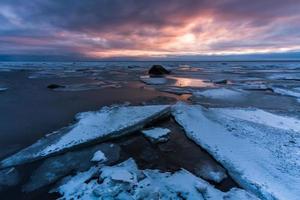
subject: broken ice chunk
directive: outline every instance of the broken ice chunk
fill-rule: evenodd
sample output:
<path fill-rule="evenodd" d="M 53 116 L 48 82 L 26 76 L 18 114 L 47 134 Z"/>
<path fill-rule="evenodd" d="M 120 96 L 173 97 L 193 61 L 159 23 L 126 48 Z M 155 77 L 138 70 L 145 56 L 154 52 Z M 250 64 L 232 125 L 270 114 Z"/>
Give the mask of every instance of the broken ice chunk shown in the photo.
<path fill-rule="evenodd" d="M 120 181 L 130 183 L 135 183 L 138 181 L 138 177 L 140 176 L 137 165 L 133 159 L 129 159 L 115 166 L 106 166 L 102 167 L 100 171 L 101 173 L 100 177 L 103 179 L 108 178 L 115 181 Z"/>
<path fill-rule="evenodd" d="M 211 165 L 202 165 L 204 166 L 200 166 L 196 169 L 195 174 L 206 180 L 215 181 L 213 182 L 219 183 L 227 177 L 226 171 L 222 168 L 217 166 L 216 167 Z"/>
<path fill-rule="evenodd" d="M 75 199 L 74 197 L 80 196 L 84 197 L 84 195 L 88 196 L 89 194 L 90 196 L 93 190 L 91 189 L 98 185 L 96 180 L 91 181 L 93 182 L 86 183 L 86 181 L 90 179 L 95 175 L 96 175 L 99 170 L 100 166 L 94 167 L 96 166 L 92 167 L 87 171 L 78 173 L 78 174 L 72 177 L 66 179 L 62 181 L 62 183 L 59 187 L 54 190 L 50 191 L 51 192 L 59 192 L 62 196 L 63 194 L 63 198 L 59 198 L 62 200 L 68 200 Z"/>
<path fill-rule="evenodd" d="M 87 181 L 94 173 L 93 169 L 85 173 L 81 173 L 72 178 L 57 189 L 58 192 L 62 195 L 62 199 L 66 200 L 75 199 L 75 197 L 80 197 L 80 199 L 142 199 L 146 200 L 161 199 L 163 200 L 168 199 L 209 200 L 222 200 L 227 198 L 233 200 L 237 199 L 246 200 L 256 200 L 257 198 L 253 195 L 241 189 L 234 188 L 227 192 L 223 192 L 215 188 L 205 181 L 195 176 L 189 172 L 183 169 L 173 173 L 167 172 L 162 172 L 158 170 L 139 170 L 134 160 L 130 159 L 114 166 L 104 166 L 100 168 L 100 177 L 101 181 L 97 181 L 94 179 Z"/>
<path fill-rule="evenodd" d="M 142 130 L 142 132 L 151 142 L 155 143 L 164 142 L 168 141 L 169 137 L 168 137 L 171 131 L 169 129 L 165 128 L 151 128 L 153 129 Z"/>
<path fill-rule="evenodd" d="M 91 160 L 93 162 L 102 162 L 107 160 L 107 159 L 104 153 L 100 150 L 99 150 L 95 152 Z"/>
<path fill-rule="evenodd" d="M 47 157 L 56 154 L 61 153 L 74 148 L 80 146 L 122 136 L 138 130 L 142 128 L 147 124 L 161 117 L 168 115 L 170 111 L 170 107 L 166 105 L 151 105 L 147 106 L 127 106 L 105 107 L 98 111 L 81 113 L 76 116 L 77 123 L 62 129 L 46 137 L 41 139 L 32 145 L 11 156 L 6 159 L 1 161 L 0 168 L 18 165 Z"/>

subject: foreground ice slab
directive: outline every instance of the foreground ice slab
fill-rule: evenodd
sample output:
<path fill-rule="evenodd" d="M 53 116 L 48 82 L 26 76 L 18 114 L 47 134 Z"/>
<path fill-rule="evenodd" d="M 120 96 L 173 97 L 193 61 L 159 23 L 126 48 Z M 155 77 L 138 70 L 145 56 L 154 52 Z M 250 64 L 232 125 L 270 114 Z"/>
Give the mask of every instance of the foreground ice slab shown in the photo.
<path fill-rule="evenodd" d="M 2 168 L 17 165 L 36 160 L 80 146 L 103 141 L 107 139 L 114 138 L 136 131 L 144 127 L 148 123 L 161 117 L 169 113 L 170 107 L 166 106 L 155 105 L 153 106 L 129 106 L 105 107 L 98 111 L 81 113 L 76 116 L 77 123 L 62 129 L 46 137 L 41 139 L 32 145 L 0 162 L 0 168 Z"/>
<path fill-rule="evenodd" d="M 235 188 L 225 193 L 218 190 L 205 181 L 195 176 L 189 172 L 183 169 L 174 173 L 165 172 L 161 172 L 157 170 L 139 170 L 133 159 L 129 159 L 129 160 L 114 166 L 95 167 L 86 172 L 80 173 L 62 184 L 57 190 L 63 197 L 61 199 L 69 200 L 70 199 L 108 199 L 125 200 L 136 199 L 151 200 L 156 199 L 167 200 L 171 199 L 178 200 L 182 199 L 193 200 L 221 200 L 225 199 L 240 200 L 254 200 L 257 198 L 243 190 Z M 90 180 L 92 176 L 98 178 Z M 99 170 L 100 174 L 96 174 Z"/>
<path fill-rule="evenodd" d="M 176 121 L 185 129 L 187 136 L 209 152 L 212 156 L 224 166 L 237 183 L 247 190 L 251 191 L 263 199 L 272 200 L 270 199 L 294 200 L 299 199 L 300 191 L 300 163 L 299 152 L 300 137 L 299 133 L 300 129 L 300 120 L 295 118 L 280 116 L 257 109 L 224 109 L 220 108 L 212 109 L 206 109 L 200 106 L 190 106 L 181 104 L 177 104 L 173 109 L 172 113 L 175 117 Z"/>

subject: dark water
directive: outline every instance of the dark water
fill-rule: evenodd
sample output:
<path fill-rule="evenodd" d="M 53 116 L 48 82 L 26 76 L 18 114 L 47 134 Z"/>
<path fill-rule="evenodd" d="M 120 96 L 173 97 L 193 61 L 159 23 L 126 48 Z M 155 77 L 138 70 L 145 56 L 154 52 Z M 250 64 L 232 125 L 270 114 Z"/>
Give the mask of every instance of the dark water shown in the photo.
<path fill-rule="evenodd" d="M 0 75 L 0 80 L 8 85 L 11 88 L 0 96 L 0 146 L 13 145 L 18 145 L 22 146 L 30 144 L 46 134 L 56 130 L 71 123 L 76 113 L 92 110 L 97 110 L 101 107 L 113 104 L 118 104 L 126 102 L 130 102 L 135 105 L 162 95 L 178 98 L 175 95 L 162 93 L 154 90 L 147 90 L 141 89 L 138 82 L 133 81 L 130 83 L 136 87 L 113 88 L 115 89 L 106 88 L 96 90 L 73 92 L 60 92 L 47 89 L 47 85 L 54 83 L 64 84 L 73 78 L 28 79 L 29 72 L 2 72 Z"/>

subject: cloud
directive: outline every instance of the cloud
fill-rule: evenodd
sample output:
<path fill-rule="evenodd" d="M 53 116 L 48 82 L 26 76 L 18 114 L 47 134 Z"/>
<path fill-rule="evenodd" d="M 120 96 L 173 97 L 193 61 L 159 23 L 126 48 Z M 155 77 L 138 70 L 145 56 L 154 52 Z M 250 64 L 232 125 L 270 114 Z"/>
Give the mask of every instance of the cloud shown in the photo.
<path fill-rule="evenodd" d="M 85 57 L 99 58 L 127 56 L 140 57 L 175 57 L 218 54 L 242 54 L 271 52 L 294 51 L 300 48 L 300 16 L 299 12 L 300 4 L 299 0 L 255 0 L 251 1 L 245 0 L 171 0 L 167 1 L 155 0 L 92 0 L 88 1 L 70 0 L 59 1 L 47 0 L 33 0 L 29 1 L 15 0 L 1 0 L 0 5 L 0 44 L 1 48 L 0 54 L 13 54 L 50 55 L 57 54 L 64 55 L 73 54 Z"/>

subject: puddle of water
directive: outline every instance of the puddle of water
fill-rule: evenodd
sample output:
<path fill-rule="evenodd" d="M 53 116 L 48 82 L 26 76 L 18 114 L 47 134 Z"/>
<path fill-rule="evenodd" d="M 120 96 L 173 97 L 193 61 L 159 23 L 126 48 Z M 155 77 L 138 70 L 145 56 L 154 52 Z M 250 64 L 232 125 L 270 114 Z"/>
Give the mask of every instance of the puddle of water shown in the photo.
<path fill-rule="evenodd" d="M 212 83 L 208 82 L 201 79 L 190 78 L 186 78 L 180 77 L 171 76 L 167 78 L 170 80 L 172 80 L 175 82 L 171 85 L 179 87 L 202 87 L 200 88 L 207 87 L 212 87 L 215 85 Z"/>

